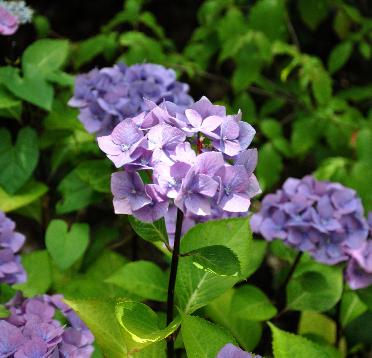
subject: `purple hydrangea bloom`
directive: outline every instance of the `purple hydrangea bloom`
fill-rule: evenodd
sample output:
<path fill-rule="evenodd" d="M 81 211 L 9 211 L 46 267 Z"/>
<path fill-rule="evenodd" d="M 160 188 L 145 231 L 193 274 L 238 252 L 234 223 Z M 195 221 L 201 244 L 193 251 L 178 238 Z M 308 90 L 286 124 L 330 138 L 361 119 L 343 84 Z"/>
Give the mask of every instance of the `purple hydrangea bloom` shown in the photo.
<path fill-rule="evenodd" d="M 108 134 L 120 122 L 127 118 L 135 116 L 149 109 L 147 99 L 157 105 L 164 101 L 169 101 L 184 108 L 190 105 L 194 100 L 188 95 L 189 85 L 177 81 L 175 72 L 160 65 L 154 64 L 138 64 L 131 66 L 127 66 L 122 63 L 110 68 L 95 69 L 86 74 L 78 76 L 76 80 L 74 97 L 69 101 L 69 105 L 80 109 L 79 118 L 89 133 Z"/>
<path fill-rule="evenodd" d="M 10 35 L 14 34 L 17 30 L 19 26 L 18 18 L 15 16 L 9 11 L 0 3 L 0 34 L 3 35 Z"/>
<path fill-rule="evenodd" d="M 21 264 L 20 256 L 17 254 L 22 247 L 25 241 L 25 237 L 21 234 L 15 231 L 15 223 L 4 214 L 5 213 L 0 212 L 0 283 L 12 284 L 26 282 L 26 273 Z"/>
<path fill-rule="evenodd" d="M 147 110 L 118 124 L 109 135 L 98 137 L 98 145 L 115 165 L 123 170 L 112 175 L 111 186 L 114 197 L 114 205 L 115 213 L 132 215 L 143 221 L 150 222 L 165 217 L 169 228 L 170 238 L 174 235 L 174 217 L 173 212 L 177 206 L 184 214 L 184 227 L 188 228 L 198 222 L 215 219 L 246 215 L 250 206 L 250 199 L 260 192 L 259 184 L 253 172 L 257 163 L 257 150 L 247 148 L 251 142 L 255 131 L 248 123 L 241 122 L 241 112 L 234 116 L 226 115 L 225 107 L 213 104 L 205 96 L 182 111 L 176 104 L 166 101 L 158 105 L 152 101 L 146 100 Z M 143 183 L 139 171 L 143 172 L 148 184 Z"/>
<path fill-rule="evenodd" d="M 350 259 L 347 267 L 345 276 L 347 281 L 349 285 L 352 289 L 359 289 L 367 287 L 372 285 L 372 231 L 371 236 L 359 249 L 353 250 L 349 250 Z M 372 219 L 372 213 L 369 213 L 368 219 L 368 223 L 371 231 L 372 227 L 371 217 Z"/>
<path fill-rule="evenodd" d="M 218 353 L 216 357 L 217 358 L 262 358 L 261 356 L 252 354 L 248 352 L 244 351 L 238 347 L 230 343 L 224 346 Z"/>
<path fill-rule="evenodd" d="M 289 178 L 284 184 L 282 189 L 278 190 L 275 194 L 269 194 L 263 199 L 261 211 L 252 216 L 251 225 L 253 231 L 260 234 L 267 240 L 280 239 L 289 245 L 310 253 L 317 260 L 330 265 L 349 260 L 349 250 L 359 250 L 364 244 L 368 235 L 368 226 L 363 214 L 363 207 L 354 190 L 345 187 L 340 184 L 315 180 L 312 176 L 307 176 L 302 179 Z"/>
<path fill-rule="evenodd" d="M 51 357 L 56 358 L 63 357 L 90 358 L 94 350 L 93 345 L 94 337 L 85 325 L 70 307 L 63 303 L 61 295 L 48 296 L 46 295 L 25 299 L 18 293 L 6 306 L 10 312 L 10 316 L 0 320 L 0 357 L 19 358 L 32 358 Z M 58 321 L 54 317 L 57 311 L 61 312 L 67 323 Z"/>

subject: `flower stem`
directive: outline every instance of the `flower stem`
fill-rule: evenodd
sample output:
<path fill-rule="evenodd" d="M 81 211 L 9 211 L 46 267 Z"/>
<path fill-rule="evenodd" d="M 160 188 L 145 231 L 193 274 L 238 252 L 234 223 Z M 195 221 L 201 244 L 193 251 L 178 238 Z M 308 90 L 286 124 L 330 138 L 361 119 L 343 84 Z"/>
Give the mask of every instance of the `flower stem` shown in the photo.
<path fill-rule="evenodd" d="M 297 255 L 293 262 L 291 267 L 285 279 L 281 285 L 279 287 L 276 294 L 276 300 L 279 313 L 276 318 L 277 319 L 281 316 L 287 311 L 285 310 L 286 304 L 286 288 L 296 269 L 300 261 L 303 254 L 304 253 L 300 251 Z"/>
<path fill-rule="evenodd" d="M 176 280 L 178 264 L 180 247 L 180 243 L 182 228 L 183 217 L 183 213 L 179 208 L 177 211 L 176 227 L 172 257 L 170 274 L 169 281 L 168 289 L 167 308 L 167 325 L 169 325 L 173 320 L 174 300 L 174 296 Z M 168 358 L 174 358 L 174 345 L 175 335 L 171 334 L 168 338 L 167 347 L 167 352 Z"/>

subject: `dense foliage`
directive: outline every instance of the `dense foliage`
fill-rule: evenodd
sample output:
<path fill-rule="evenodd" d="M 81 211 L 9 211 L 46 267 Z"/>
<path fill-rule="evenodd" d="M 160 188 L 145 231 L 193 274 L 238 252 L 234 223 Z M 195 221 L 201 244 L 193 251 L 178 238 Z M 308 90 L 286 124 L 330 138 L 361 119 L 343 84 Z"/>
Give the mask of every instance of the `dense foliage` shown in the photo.
<path fill-rule="evenodd" d="M 368 357 L 372 351 L 372 213 L 372 125 L 370 67 L 372 52 L 372 12 L 366 0 L 205 0 L 196 8 L 196 2 L 165 2 L 129 0 L 108 21 L 91 28 L 90 36 L 79 41 L 58 33 L 43 8 L 19 1 L 0 1 L 0 357 L 172 357 L 173 349 L 180 357 L 298 357 L 305 358 Z"/>

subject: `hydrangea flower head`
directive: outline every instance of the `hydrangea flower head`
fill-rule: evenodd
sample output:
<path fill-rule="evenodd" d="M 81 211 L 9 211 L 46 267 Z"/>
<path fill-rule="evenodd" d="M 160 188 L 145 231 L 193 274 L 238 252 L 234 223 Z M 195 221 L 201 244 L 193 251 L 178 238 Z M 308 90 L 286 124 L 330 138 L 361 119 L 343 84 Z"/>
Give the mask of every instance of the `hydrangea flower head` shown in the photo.
<path fill-rule="evenodd" d="M 251 226 L 253 231 L 260 234 L 267 240 L 280 239 L 289 245 L 310 253 L 317 261 L 332 265 L 349 259 L 349 250 L 358 250 L 365 244 L 368 234 L 368 226 L 363 214 L 363 207 L 354 190 L 345 187 L 340 184 L 315 180 L 312 176 L 307 176 L 302 179 L 289 178 L 284 184 L 282 188 L 274 194 L 269 194 L 262 200 L 262 209 L 251 217 Z"/>
<path fill-rule="evenodd" d="M 21 234 L 15 231 L 15 223 L 2 212 L 0 212 L 0 283 L 12 284 L 21 283 L 26 281 L 26 274 L 21 263 L 20 257 L 18 253 L 25 241 L 25 237 Z"/>
<path fill-rule="evenodd" d="M 204 97 L 183 110 L 177 109 L 169 102 L 163 102 L 159 105 L 147 100 L 147 111 L 129 118 L 117 125 L 109 135 L 97 137 L 98 145 L 121 171 L 112 174 L 111 188 L 114 195 L 114 208 L 116 213 L 132 215 L 145 222 L 151 222 L 165 217 L 169 232 L 174 234 L 176 207 L 184 212 L 184 227 L 189 227 L 198 222 L 214 219 L 247 214 L 251 198 L 260 192 L 259 184 L 253 172 L 257 162 L 257 150 L 247 148 L 252 141 L 255 131 L 249 124 L 241 121 L 241 114 L 233 116 L 226 114 L 225 107 L 213 104 Z M 146 177 L 146 185 L 141 179 Z"/>
<path fill-rule="evenodd" d="M 75 313 L 67 305 L 62 302 L 62 296 L 58 295 L 50 296 L 45 295 L 27 299 L 25 299 L 18 293 L 6 306 L 10 312 L 10 316 L 0 320 L 0 357 L 18 358 L 43 357 L 64 357 L 89 358 L 92 354 L 94 349 L 92 344 L 94 340 L 93 335 Z M 60 322 L 54 318 L 57 311 L 60 311 L 66 322 Z"/>
<path fill-rule="evenodd" d="M 80 109 L 79 118 L 88 132 L 99 135 L 109 134 L 116 125 L 128 117 L 133 117 L 148 110 L 147 99 L 157 105 L 164 101 L 171 101 L 174 105 L 173 109 L 184 108 L 190 105 L 194 101 L 188 94 L 189 88 L 187 84 L 177 81 L 175 71 L 156 64 L 138 64 L 129 67 L 121 63 L 117 65 L 99 70 L 95 69 L 86 74 L 78 76 L 76 80 L 74 95 L 69 102 L 69 105 Z"/>
<path fill-rule="evenodd" d="M 0 0 L 0 35 L 11 35 L 15 33 L 18 29 L 19 25 L 30 22 L 32 18 L 33 11 L 28 7 L 26 5 L 24 1 L 8 1 Z"/>

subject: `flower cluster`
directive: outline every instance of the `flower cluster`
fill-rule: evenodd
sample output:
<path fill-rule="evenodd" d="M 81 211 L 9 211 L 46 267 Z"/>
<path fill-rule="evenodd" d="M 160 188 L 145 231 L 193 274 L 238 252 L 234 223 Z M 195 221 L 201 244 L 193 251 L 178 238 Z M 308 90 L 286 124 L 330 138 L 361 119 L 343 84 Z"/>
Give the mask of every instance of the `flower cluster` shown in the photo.
<path fill-rule="evenodd" d="M 225 107 L 212 104 L 207 98 L 203 97 L 185 110 L 167 101 L 159 105 L 148 101 L 148 111 L 127 119 L 116 126 L 110 135 L 98 137 L 98 145 L 116 167 L 125 169 L 112 175 L 111 187 L 114 197 L 114 208 L 116 213 L 132 215 L 145 222 L 151 222 L 166 216 L 170 227 L 174 226 L 175 211 L 173 205 L 182 210 L 190 225 L 196 220 L 205 220 L 240 215 L 248 212 L 251 198 L 261 191 L 253 171 L 257 162 L 257 150 L 248 148 L 255 134 L 255 130 L 248 123 L 241 121 L 241 113 L 234 115 L 226 115 Z"/>
<path fill-rule="evenodd" d="M 88 132 L 102 135 L 110 133 L 115 126 L 126 118 L 135 116 L 147 109 L 146 99 L 158 104 L 165 100 L 183 107 L 189 106 L 193 101 L 188 94 L 189 88 L 187 84 L 177 81 L 175 71 L 156 64 L 137 64 L 129 67 L 123 64 L 118 64 L 112 67 L 99 69 L 94 69 L 88 73 L 78 76 L 76 80 L 74 95 L 69 101 L 69 105 L 80 109 L 79 119 L 83 124 Z"/>
<path fill-rule="evenodd" d="M 0 283 L 12 284 L 24 282 L 26 279 L 26 274 L 21 264 L 19 255 L 16 255 L 25 242 L 25 237 L 21 234 L 15 231 L 15 223 L 2 212 L 0 212 Z"/>
<path fill-rule="evenodd" d="M 365 242 L 368 235 L 368 226 L 363 214 L 363 207 L 354 190 L 345 187 L 340 184 L 314 180 L 310 175 L 300 179 L 288 178 L 281 189 L 274 194 L 267 195 L 263 200 L 260 212 L 252 216 L 251 225 L 253 231 L 261 234 L 267 240 L 280 239 L 289 245 L 310 253 L 316 260 L 330 265 L 348 260 L 348 251 L 361 248 Z"/>
<path fill-rule="evenodd" d="M 0 0 L 0 35 L 10 35 L 14 34 L 17 30 L 20 24 L 22 24 L 30 22 L 32 18 L 33 12 L 29 7 L 27 7 L 24 1 L 8 1 Z"/>
<path fill-rule="evenodd" d="M 217 358 L 262 358 L 261 356 L 252 354 L 244 351 L 238 347 L 230 343 L 224 346 L 218 353 L 216 357 Z"/>
<path fill-rule="evenodd" d="M 352 289 L 358 289 L 367 287 L 372 284 L 372 211 L 368 217 L 368 221 L 370 232 L 370 236 L 368 240 L 358 249 L 354 250 L 349 250 L 350 259 L 346 271 L 346 278 L 349 284 Z"/>
<path fill-rule="evenodd" d="M 282 189 L 273 194 L 269 194 L 262 200 L 262 209 L 251 217 L 251 226 L 253 231 L 262 235 L 266 240 L 281 239 L 288 245 L 309 253 L 317 261 L 331 265 L 347 261 L 346 278 L 351 288 L 356 289 L 369 286 L 372 282 L 372 214 L 370 214 L 368 223 L 364 216 L 362 204 L 355 191 L 340 184 L 315 180 L 312 176 L 307 176 L 302 179 L 289 178 L 284 184 Z M 367 239 L 369 230 L 371 231 L 371 239 Z"/>
<path fill-rule="evenodd" d="M 58 295 L 50 296 L 45 295 L 27 299 L 22 298 L 18 293 L 6 306 L 10 312 L 10 316 L 5 319 L 0 320 L 0 357 L 20 358 L 41 357 L 46 357 L 57 358 L 61 357 L 78 358 L 87 358 L 91 356 L 94 349 L 92 345 L 94 338 L 90 331 L 72 310 L 67 305 L 62 302 L 62 296 Z M 55 317 L 58 312 L 64 321 L 62 322 L 58 321 Z"/>

